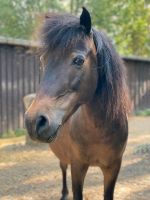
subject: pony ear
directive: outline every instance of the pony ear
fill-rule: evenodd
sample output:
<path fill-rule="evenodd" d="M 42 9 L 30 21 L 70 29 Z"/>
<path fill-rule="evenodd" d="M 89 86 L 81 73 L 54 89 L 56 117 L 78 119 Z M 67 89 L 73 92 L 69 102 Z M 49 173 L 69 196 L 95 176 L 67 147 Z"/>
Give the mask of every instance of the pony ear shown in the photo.
<path fill-rule="evenodd" d="M 91 17 L 88 11 L 84 6 L 80 17 L 80 25 L 84 26 L 87 34 L 90 34 L 91 30 Z"/>

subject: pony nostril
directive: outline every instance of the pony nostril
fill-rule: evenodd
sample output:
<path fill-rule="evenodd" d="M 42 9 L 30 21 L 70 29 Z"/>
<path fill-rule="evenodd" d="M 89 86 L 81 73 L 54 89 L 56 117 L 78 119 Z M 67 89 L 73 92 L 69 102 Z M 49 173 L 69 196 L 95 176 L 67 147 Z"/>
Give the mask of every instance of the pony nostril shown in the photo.
<path fill-rule="evenodd" d="M 47 118 L 44 116 L 39 116 L 37 120 L 37 126 L 42 127 L 46 125 L 47 123 Z"/>
<path fill-rule="evenodd" d="M 36 121 L 36 131 L 39 136 L 44 132 L 48 130 L 49 128 L 49 121 L 48 117 L 44 115 L 40 115 L 40 117 L 39 115 Z"/>

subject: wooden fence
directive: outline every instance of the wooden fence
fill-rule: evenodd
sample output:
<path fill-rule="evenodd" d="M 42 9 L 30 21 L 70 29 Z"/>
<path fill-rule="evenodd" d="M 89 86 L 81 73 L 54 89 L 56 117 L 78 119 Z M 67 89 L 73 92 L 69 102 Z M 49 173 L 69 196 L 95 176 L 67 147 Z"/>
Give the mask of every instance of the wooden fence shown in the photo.
<path fill-rule="evenodd" d="M 132 103 L 133 111 L 133 113 L 137 111 L 146 109 L 150 108 L 150 59 L 146 59 L 135 57 L 124 57 L 125 64 L 127 68 L 127 74 L 129 90 Z"/>
<path fill-rule="evenodd" d="M 37 87 L 39 83 L 39 65 L 38 60 L 29 47 L 27 42 L 24 46 L 8 42 L 7 44 L 1 43 L 0 46 L 0 137 L 4 133 L 12 130 L 16 130 L 23 127 L 24 123 L 23 116 L 24 113 L 23 98 L 27 94 L 35 92 Z"/>
<path fill-rule="evenodd" d="M 25 41 L 21 41 L 21 42 L 17 40 L 13 41 L 11 39 L 5 40 L 0 38 L 0 137 L 4 132 L 8 132 L 10 130 L 15 130 L 24 126 L 23 120 L 24 108 L 22 99 L 27 94 L 36 92 L 36 89 L 39 83 L 40 76 L 39 63 L 37 57 L 31 49 L 31 44 Z M 134 111 L 143 109 L 150 108 L 150 60 L 146 59 L 132 58 L 126 58 L 125 56 L 124 60 L 126 64 L 127 68 L 128 76 L 128 82 Z"/>

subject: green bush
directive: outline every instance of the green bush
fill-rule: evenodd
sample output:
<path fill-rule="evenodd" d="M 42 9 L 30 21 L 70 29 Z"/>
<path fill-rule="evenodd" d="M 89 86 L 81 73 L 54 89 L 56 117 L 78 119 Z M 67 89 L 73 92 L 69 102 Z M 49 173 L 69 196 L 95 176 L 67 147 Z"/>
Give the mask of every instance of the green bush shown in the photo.
<path fill-rule="evenodd" d="M 141 111 L 137 111 L 135 114 L 138 116 L 150 116 L 150 108 L 148 109 L 146 109 Z"/>

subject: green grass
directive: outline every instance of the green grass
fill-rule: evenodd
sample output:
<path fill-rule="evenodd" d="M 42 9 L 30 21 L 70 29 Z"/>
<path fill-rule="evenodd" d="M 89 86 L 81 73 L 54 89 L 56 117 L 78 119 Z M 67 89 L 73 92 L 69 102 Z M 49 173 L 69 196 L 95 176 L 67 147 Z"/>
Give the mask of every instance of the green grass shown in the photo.
<path fill-rule="evenodd" d="M 147 109 L 140 111 L 136 111 L 136 113 L 134 113 L 138 116 L 150 116 L 150 108 L 148 109 Z"/>
<path fill-rule="evenodd" d="M 7 132 L 2 133 L 2 137 L 0 138 L 10 138 L 22 136 L 26 134 L 26 130 L 25 129 L 21 129 L 17 128 L 19 129 L 14 130 L 16 131 L 10 130 Z"/>

